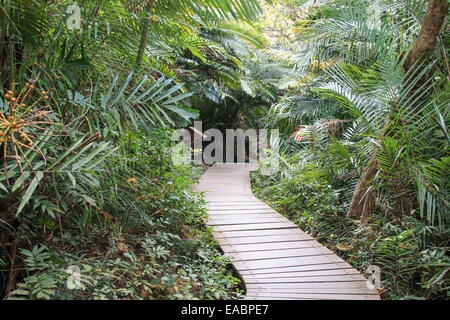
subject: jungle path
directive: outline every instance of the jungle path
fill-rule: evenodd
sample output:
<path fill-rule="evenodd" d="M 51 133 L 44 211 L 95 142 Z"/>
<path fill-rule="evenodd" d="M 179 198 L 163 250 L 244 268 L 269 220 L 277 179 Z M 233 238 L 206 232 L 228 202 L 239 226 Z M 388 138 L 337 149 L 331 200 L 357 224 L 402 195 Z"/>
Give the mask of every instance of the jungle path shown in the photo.
<path fill-rule="evenodd" d="M 292 222 L 252 195 L 249 172 L 257 167 L 252 164 L 217 164 L 207 170 L 196 187 L 197 191 L 204 191 L 207 203 L 208 215 L 207 224 L 213 227 L 213 234 L 223 250 L 231 259 L 235 268 L 242 278 L 246 287 L 245 300 L 260 299 L 266 300 L 273 299 L 339 299 L 376 300 L 380 299 L 376 290 L 367 288 L 367 279 L 350 265 L 340 258 L 335 253 L 323 246 L 312 237 L 301 230 Z"/>

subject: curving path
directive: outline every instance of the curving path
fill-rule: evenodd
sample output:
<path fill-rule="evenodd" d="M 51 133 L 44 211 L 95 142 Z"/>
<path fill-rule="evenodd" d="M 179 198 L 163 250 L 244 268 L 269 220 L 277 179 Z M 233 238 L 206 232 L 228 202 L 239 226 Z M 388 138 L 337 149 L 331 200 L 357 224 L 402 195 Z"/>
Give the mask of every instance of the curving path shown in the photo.
<path fill-rule="evenodd" d="M 213 227 L 215 237 L 219 242 L 224 252 L 229 255 L 237 272 L 241 275 L 246 287 L 245 299 L 251 300 L 256 299 L 339 299 L 376 300 L 380 299 L 376 290 L 367 289 L 367 279 L 347 263 L 306 233 L 302 231 L 292 222 L 255 197 L 251 190 L 249 172 L 257 167 L 253 164 L 216 164 L 205 172 L 196 188 L 199 191 L 204 191 L 207 202 L 208 216 L 207 224 Z"/>

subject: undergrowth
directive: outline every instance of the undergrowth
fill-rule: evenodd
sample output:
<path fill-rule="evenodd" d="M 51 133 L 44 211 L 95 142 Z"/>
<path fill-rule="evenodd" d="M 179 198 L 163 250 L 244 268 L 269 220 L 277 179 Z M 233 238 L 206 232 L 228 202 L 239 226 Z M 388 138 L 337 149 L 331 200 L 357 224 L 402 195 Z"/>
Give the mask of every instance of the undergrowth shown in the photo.
<path fill-rule="evenodd" d="M 252 187 L 257 196 L 297 224 L 323 244 L 364 274 L 370 265 L 378 265 L 381 270 L 381 287 L 379 291 L 383 299 L 447 299 L 450 280 L 448 275 L 450 260 L 447 254 L 448 248 L 448 228 L 427 225 L 415 211 L 411 215 L 393 219 L 377 211 L 370 219 L 366 226 L 361 226 L 359 221 L 345 218 L 350 199 L 346 195 L 345 190 L 351 188 L 343 179 L 336 179 L 336 171 L 326 154 L 316 154 L 313 161 L 309 151 L 304 150 L 292 155 L 285 155 L 282 159 L 278 173 L 269 177 L 261 175 L 261 170 L 252 172 Z"/>
<path fill-rule="evenodd" d="M 170 165 L 168 133 L 157 129 L 151 136 L 129 134 L 124 140 L 128 141 L 122 151 L 106 160 L 108 174 L 100 175 L 98 184 L 91 191 L 92 197 L 83 200 L 84 210 L 64 212 L 50 201 L 60 199 L 52 184 L 74 190 L 77 185 L 73 186 L 70 180 L 61 181 L 49 179 L 42 183 L 35 196 L 19 217 L 15 216 L 14 203 L 3 197 L 1 219 L 9 226 L 5 251 L 1 252 L 2 269 L 1 273 L 7 299 L 228 299 L 240 297 L 239 280 L 234 275 L 228 260 L 224 257 L 203 220 L 205 216 L 202 195 L 191 190 L 190 186 L 199 178 L 203 170 L 198 167 Z M 128 164 L 116 166 L 125 157 Z M 47 210 L 53 208 L 54 218 Z M 69 196 L 66 192 L 64 201 L 68 201 Z M 74 271 L 79 271 L 79 279 Z M 12 279 L 8 284 L 5 279 Z"/>

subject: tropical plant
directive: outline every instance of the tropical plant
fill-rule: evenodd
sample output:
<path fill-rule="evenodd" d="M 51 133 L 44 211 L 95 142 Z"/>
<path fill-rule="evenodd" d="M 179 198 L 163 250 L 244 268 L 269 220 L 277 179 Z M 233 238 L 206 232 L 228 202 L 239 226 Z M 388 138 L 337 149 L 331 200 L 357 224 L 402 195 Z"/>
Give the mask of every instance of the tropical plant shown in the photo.
<path fill-rule="evenodd" d="M 439 250 L 447 251 L 448 241 L 444 239 L 448 229 L 449 216 L 447 160 L 448 148 L 448 47 L 447 1 L 354 1 L 338 0 L 322 5 L 286 10 L 286 23 L 290 23 L 289 42 L 279 41 L 271 54 L 292 67 L 298 73 L 291 83 L 296 83 L 271 108 L 265 119 L 268 126 L 280 129 L 284 138 L 281 159 L 282 174 L 263 182 L 256 175 L 257 191 L 304 228 L 315 234 L 324 242 L 364 272 L 370 261 L 381 264 L 385 271 L 385 296 L 391 298 L 445 297 L 447 266 L 441 259 L 438 270 L 425 264 L 420 256 L 431 251 L 438 255 Z M 317 177 L 318 185 L 313 190 L 307 176 Z M 334 199 L 328 207 L 316 210 L 328 198 Z M 301 140 L 294 128 L 303 127 Z M 308 199 L 314 202 L 314 206 L 308 206 Z M 301 19 L 292 18 L 292 11 Z M 358 219 L 358 225 L 354 225 L 353 220 Z M 278 205 L 286 204 L 287 208 Z"/>
<path fill-rule="evenodd" d="M 177 166 L 171 162 L 172 128 L 186 126 L 200 114 L 193 103 L 193 91 L 182 81 L 199 82 L 195 68 L 207 64 L 207 57 L 215 57 L 216 62 L 207 66 L 214 73 L 227 75 L 226 68 L 238 70 L 240 53 L 232 52 L 231 46 L 251 51 L 262 41 L 249 22 L 260 11 L 256 1 L 93 1 L 80 3 L 81 30 L 67 28 L 73 13 L 67 10 L 72 1 L 59 2 L 10 0 L 1 2 L 2 16 L 0 51 L 3 92 L 1 102 L 1 162 L 5 165 L 0 180 L 0 230 L 1 296 L 12 298 L 53 299 L 114 298 L 125 297 L 139 299 L 171 297 L 175 299 L 198 298 L 213 299 L 230 298 L 238 295 L 238 281 L 233 275 L 227 259 L 223 258 L 204 223 L 201 196 L 188 188 L 198 177 L 200 170 L 189 166 Z M 68 267 L 79 266 L 82 275 L 80 290 L 70 291 L 66 285 Z M 214 28 L 235 42 L 229 45 L 205 34 Z M 239 39 L 245 39 L 247 46 L 239 46 Z"/>

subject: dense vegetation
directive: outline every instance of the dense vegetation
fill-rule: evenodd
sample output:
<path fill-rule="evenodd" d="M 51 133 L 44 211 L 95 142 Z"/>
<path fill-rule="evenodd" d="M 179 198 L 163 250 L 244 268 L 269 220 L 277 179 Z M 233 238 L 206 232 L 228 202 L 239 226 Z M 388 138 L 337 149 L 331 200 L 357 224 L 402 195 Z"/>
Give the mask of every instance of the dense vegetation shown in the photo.
<path fill-rule="evenodd" d="M 390 299 L 448 299 L 450 261 L 448 257 L 449 217 L 449 156 L 448 152 L 449 88 L 448 46 L 450 39 L 447 19 L 448 4 L 444 1 L 411 1 L 348 1 L 342 0 L 304 11 L 285 6 L 283 20 L 292 31 L 288 42 L 279 42 L 273 54 L 284 59 L 297 74 L 287 93 L 272 106 L 266 118 L 268 127 L 280 128 L 286 138 L 280 142 L 280 171 L 269 178 L 254 174 L 254 190 L 275 207 L 363 272 L 372 264 L 381 267 L 382 297 Z M 424 32 L 429 36 L 425 41 Z"/>
<path fill-rule="evenodd" d="M 203 196 L 190 188 L 204 171 L 202 166 L 173 164 L 171 157 L 173 129 L 190 126 L 195 119 L 202 119 L 204 128 L 279 128 L 281 139 L 270 142 L 279 148 L 280 169 L 271 177 L 253 173 L 254 192 L 363 272 L 370 264 L 381 266 L 383 299 L 448 299 L 450 261 L 448 257 L 449 162 L 448 145 L 450 70 L 448 60 L 449 30 L 447 0 L 356 0 L 282 0 L 278 1 L 236 0 L 111 0 L 77 1 L 81 16 L 80 31 L 72 25 L 77 12 L 68 10 L 74 1 L 2 0 L 1 5 L 0 63 L 2 92 L 0 108 L 0 297 L 10 299 L 227 299 L 239 297 L 242 287 L 204 223 Z M 66 286 L 73 265 L 81 270 L 81 289 L 73 290 Z"/>
<path fill-rule="evenodd" d="M 2 1 L 1 78 L 3 90 L 1 108 L 0 243 L 0 296 L 10 298 L 53 299 L 78 298 L 99 299 L 179 299 L 186 298 L 219 299 L 235 297 L 239 292 L 239 283 L 202 220 L 205 216 L 201 196 L 189 189 L 202 172 L 201 168 L 173 164 L 171 158 L 171 128 L 186 127 L 199 113 L 190 106 L 206 95 L 218 94 L 213 88 L 221 85 L 220 78 L 238 70 L 239 58 L 229 52 L 226 42 L 247 41 L 250 51 L 261 40 L 252 38 L 251 29 L 242 19 L 251 19 L 259 10 L 255 4 L 242 5 L 243 1 L 232 1 L 235 9 L 231 10 L 221 1 L 81 1 L 81 30 L 69 28 L 74 12 L 67 11 L 72 1 L 17 1 Z M 79 266 L 82 276 L 80 290 L 68 290 L 66 281 L 71 274 L 73 266 Z"/>

